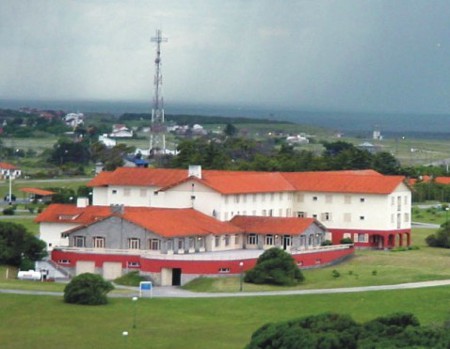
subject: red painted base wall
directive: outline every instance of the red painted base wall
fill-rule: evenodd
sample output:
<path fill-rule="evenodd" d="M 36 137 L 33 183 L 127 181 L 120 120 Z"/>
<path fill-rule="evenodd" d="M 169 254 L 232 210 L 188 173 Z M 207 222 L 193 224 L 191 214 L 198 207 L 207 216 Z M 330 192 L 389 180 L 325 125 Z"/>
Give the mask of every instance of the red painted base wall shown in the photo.
<path fill-rule="evenodd" d="M 121 262 L 123 269 L 130 269 L 129 263 L 135 263 L 140 266 L 135 267 L 143 272 L 157 273 L 161 272 L 162 268 L 177 268 L 181 269 L 183 274 L 206 275 L 237 274 L 243 271 L 253 268 L 256 263 L 257 259 L 239 260 L 204 260 L 200 261 L 186 260 L 167 260 L 143 258 L 138 255 L 95 254 L 70 251 L 57 250 L 53 250 L 51 256 L 52 260 L 62 266 L 71 268 L 75 268 L 78 261 L 94 261 L 97 268 L 101 268 L 104 262 Z M 354 250 L 352 246 L 347 247 L 349 248 L 324 251 L 315 251 L 292 255 L 297 262 L 300 268 L 308 268 L 331 264 L 353 254 Z M 241 261 L 243 265 L 241 269 L 240 265 Z"/>

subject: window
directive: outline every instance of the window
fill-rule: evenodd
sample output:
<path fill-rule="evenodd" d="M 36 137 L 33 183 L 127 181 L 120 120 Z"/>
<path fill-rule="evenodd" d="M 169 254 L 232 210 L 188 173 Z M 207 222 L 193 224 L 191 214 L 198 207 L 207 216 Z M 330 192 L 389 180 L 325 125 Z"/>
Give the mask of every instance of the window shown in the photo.
<path fill-rule="evenodd" d="M 184 248 L 184 240 L 182 239 L 178 239 L 178 250 L 183 250 Z"/>
<path fill-rule="evenodd" d="M 361 220 L 365 220 L 365 216 L 360 216 L 359 219 Z"/>
<path fill-rule="evenodd" d="M 77 247 L 86 247 L 85 241 L 85 237 L 83 236 L 74 236 L 74 246 Z"/>
<path fill-rule="evenodd" d="M 269 211 L 268 212 L 270 217 L 274 216 L 273 215 L 273 209 L 269 209 Z"/>
<path fill-rule="evenodd" d="M 128 262 L 128 264 L 127 264 L 129 268 L 138 268 L 140 267 L 140 263 L 138 262 Z"/>
<path fill-rule="evenodd" d="M 321 220 L 324 221 L 331 221 L 331 213 L 329 212 L 325 212 L 321 214 Z"/>
<path fill-rule="evenodd" d="M 94 248 L 105 248 L 105 238 L 103 237 L 95 237 L 94 236 L 93 241 Z"/>
<path fill-rule="evenodd" d="M 406 206 L 408 203 L 408 196 L 404 196 L 404 205 Z"/>
<path fill-rule="evenodd" d="M 224 236 L 225 246 L 229 246 L 230 244 L 230 236 L 228 235 L 226 235 Z"/>
<path fill-rule="evenodd" d="M 218 272 L 221 273 L 228 273 L 230 272 L 230 268 L 219 268 Z"/>
<path fill-rule="evenodd" d="M 304 194 L 297 193 L 296 196 L 296 201 L 299 202 L 304 202 Z"/>
<path fill-rule="evenodd" d="M 249 234 L 247 238 L 247 243 L 250 245 L 256 245 L 257 243 L 257 238 L 256 234 Z"/>
<path fill-rule="evenodd" d="M 228 204 L 228 196 L 224 196 L 226 197 L 224 198 L 225 204 Z"/>
<path fill-rule="evenodd" d="M 256 200 L 257 198 L 257 194 L 254 194 L 252 195 L 253 201 L 254 202 L 258 201 Z"/>
<path fill-rule="evenodd" d="M 235 203 L 239 203 L 240 201 L 240 195 L 238 194 L 236 195 L 235 196 Z"/>
<path fill-rule="evenodd" d="M 124 196 L 128 196 L 126 197 L 130 196 L 131 192 L 131 189 L 129 188 L 124 188 L 124 193 L 123 191 Z"/>
<path fill-rule="evenodd" d="M 115 189 L 113 189 L 112 192 L 112 194 L 117 194 L 117 190 Z"/>
<path fill-rule="evenodd" d="M 329 194 L 325 196 L 325 202 L 327 203 L 331 203 L 333 202 L 332 198 L 333 200 L 333 196 Z"/>
<path fill-rule="evenodd" d="M 275 193 L 270 193 L 270 201 L 274 201 L 275 195 Z"/>
<path fill-rule="evenodd" d="M 365 198 L 361 197 L 363 198 L 360 198 L 360 202 L 363 203 L 365 202 Z"/>
<path fill-rule="evenodd" d="M 215 247 L 219 247 L 220 245 L 220 236 L 215 236 Z"/>
<path fill-rule="evenodd" d="M 365 242 L 365 234 L 360 233 L 359 235 L 358 233 L 358 242 Z"/>
<path fill-rule="evenodd" d="M 57 263 L 62 264 L 70 264 L 70 260 L 66 259 L 61 259 L 57 261 L 59 262 Z"/>
<path fill-rule="evenodd" d="M 262 216 L 266 216 L 267 215 L 267 211 L 265 210 L 266 209 L 262 210 Z"/>
<path fill-rule="evenodd" d="M 284 194 L 285 193 L 281 192 L 279 194 L 279 199 L 280 201 L 284 199 Z"/>
<path fill-rule="evenodd" d="M 237 233 L 235 236 L 235 240 L 233 241 L 235 241 L 235 245 L 239 245 L 240 243 L 240 237 Z"/>
<path fill-rule="evenodd" d="M 243 203 L 246 203 L 247 201 L 247 195 L 243 194 L 242 200 L 243 198 Z"/>
<path fill-rule="evenodd" d="M 128 249 L 139 249 L 140 247 L 140 239 L 136 238 L 129 238 L 128 241 Z"/>
<path fill-rule="evenodd" d="M 263 193 L 262 196 L 262 200 L 260 201 L 265 202 L 266 194 Z"/>
<path fill-rule="evenodd" d="M 149 242 L 149 249 L 152 250 L 160 250 L 160 240 L 158 239 L 150 239 Z"/>
<path fill-rule="evenodd" d="M 312 217 L 316 219 L 317 219 L 317 214 L 313 214 Z"/>
<path fill-rule="evenodd" d="M 395 204 L 395 197 L 391 197 L 391 205 L 394 206 Z"/>
<path fill-rule="evenodd" d="M 319 200 L 318 199 L 318 197 L 317 196 L 313 196 L 312 200 L 315 201 Z"/>
<path fill-rule="evenodd" d="M 297 217 L 300 218 L 305 218 L 307 216 L 306 213 L 307 212 L 299 211 L 297 213 Z"/>
<path fill-rule="evenodd" d="M 205 239 L 202 237 L 198 237 L 198 244 L 199 248 L 204 248 L 205 246 Z"/>
<path fill-rule="evenodd" d="M 410 214 L 406 213 L 404 215 L 404 222 L 408 223 L 409 221 L 409 215 Z"/>
<path fill-rule="evenodd" d="M 349 195 L 345 195 L 344 198 L 344 203 L 347 204 L 351 204 L 351 198 L 353 198 Z"/>
<path fill-rule="evenodd" d="M 269 235 L 271 234 L 265 236 L 265 244 L 268 245 L 273 245 L 274 240 L 273 239 L 273 235 Z"/>
<path fill-rule="evenodd" d="M 147 195 L 147 189 L 140 189 L 140 197 L 146 197 Z"/>
<path fill-rule="evenodd" d="M 282 217 L 283 213 L 283 209 L 280 208 L 278 214 L 279 217 Z"/>
<path fill-rule="evenodd" d="M 169 239 L 171 240 L 167 240 L 166 244 L 167 250 L 172 251 L 173 249 L 173 240 Z"/>
<path fill-rule="evenodd" d="M 351 213 L 344 213 L 344 222 L 351 222 Z"/>
<path fill-rule="evenodd" d="M 189 249 L 195 249 L 195 238 L 191 237 L 190 239 L 189 237 Z"/>

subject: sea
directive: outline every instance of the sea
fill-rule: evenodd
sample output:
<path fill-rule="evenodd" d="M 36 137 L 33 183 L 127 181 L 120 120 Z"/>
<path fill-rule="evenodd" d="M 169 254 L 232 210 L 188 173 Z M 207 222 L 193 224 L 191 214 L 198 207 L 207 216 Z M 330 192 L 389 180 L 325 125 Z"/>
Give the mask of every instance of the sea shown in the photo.
<path fill-rule="evenodd" d="M 374 130 L 379 130 L 384 138 L 399 139 L 405 138 L 450 140 L 450 114 L 396 113 L 351 112 L 322 110 L 297 110 L 277 107 L 263 106 L 238 106 L 230 104 L 225 105 L 213 104 L 165 103 L 165 113 L 171 115 L 194 115 L 256 118 L 280 121 L 285 121 L 324 128 L 346 135 L 363 138 L 370 138 Z M 40 110 L 62 110 L 66 112 L 76 112 L 89 113 L 94 112 L 111 114 L 115 116 L 119 116 L 124 113 L 151 113 L 151 101 L 122 101 L 52 100 L 28 100 L 0 99 L 0 109 L 18 109 L 22 107 L 36 108 Z"/>

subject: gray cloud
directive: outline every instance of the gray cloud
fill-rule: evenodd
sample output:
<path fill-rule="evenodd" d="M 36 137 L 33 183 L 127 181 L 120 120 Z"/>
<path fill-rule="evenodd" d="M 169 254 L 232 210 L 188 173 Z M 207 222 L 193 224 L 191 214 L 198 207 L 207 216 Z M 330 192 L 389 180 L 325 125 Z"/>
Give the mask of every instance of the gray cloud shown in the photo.
<path fill-rule="evenodd" d="M 287 108 L 419 112 L 449 112 L 450 50 L 449 1 L 405 0 L 325 0 L 307 1 L 229 0 L 166 1 L 42 0 L 2 0 L 0 4 L 0 98 L 87 99 L 113 99 L 150 100 L 153 92 L 154 47 L 149 40 L 159 27 L 170 40 L 163 47 L 163 88 L 166 101 L 185 101 L 195 103 L 210 103 L 261 104 Z"/>

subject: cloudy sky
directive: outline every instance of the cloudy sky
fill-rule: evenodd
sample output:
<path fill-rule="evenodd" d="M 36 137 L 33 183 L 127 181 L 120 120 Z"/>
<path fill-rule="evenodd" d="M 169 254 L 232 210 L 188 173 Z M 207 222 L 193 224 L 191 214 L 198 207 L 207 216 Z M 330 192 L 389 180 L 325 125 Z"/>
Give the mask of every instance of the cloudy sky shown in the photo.
<path fill-rule="evenodd" d="M 450 0 L 427 0 L 226 0 L 0 0 L 0 98 L 34 99 L 135 100 L 152 100 L 155 46 L 150 40 L 159 27 L 168 41 L 162 48 L 163 93 L 166 101 L 269 106 L 310 110 L 322 110 L 450 113 Z"/>

